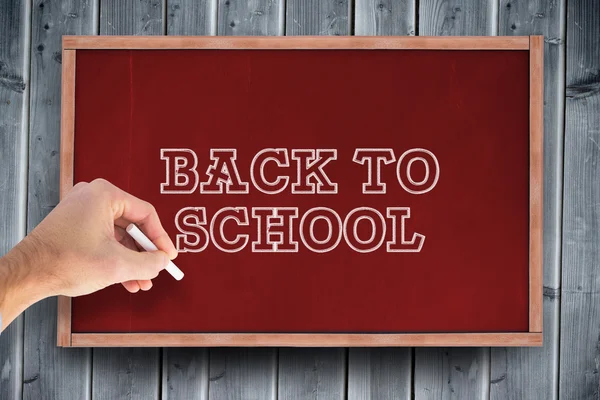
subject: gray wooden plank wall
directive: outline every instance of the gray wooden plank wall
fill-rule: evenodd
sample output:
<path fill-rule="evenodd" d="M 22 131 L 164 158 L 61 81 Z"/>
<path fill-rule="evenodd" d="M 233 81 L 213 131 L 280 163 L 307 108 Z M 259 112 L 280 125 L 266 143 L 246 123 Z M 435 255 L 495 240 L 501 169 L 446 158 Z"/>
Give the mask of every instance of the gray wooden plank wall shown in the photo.
<path fill-rule="evenodd" d="M 28 29 L 31 17 L 31 8 L 26 0 L 14 2 L 0 2 L 0 257 L 10 250 L 25 234 L 26 227 L 27 159 L 27 135 L 30 87 L 29 82 L 29 59 L 30 37 Z M 22 368 L 23 352 L 23 317 L 19 317 L 4 333 L 0 341 L 0 399 L 21 398 L 23 374 Z"/>
<path fill-rule="evenodd" d="M 342 399 L 576 399 L 599 398 L 598 352 L 600 332 L 599 264 L 600 188 L 597 165 L 600 149 L 600 4 L 595 0 L 115 0 L 0 0 L 0 241 L 0 256 L 29 231 L 58 203 L 58 176 L 61 40 L 62 34 L 207 35 L 545 35 L 545 89 L 544 348 L 330 349 L 60 349 L 55 346 L 56 299 L 48 299 L 33 306 L 0 337 L 0 399 Z"/>
<path fill-rule="evenodd" d="M 564 182 L 564 194 L 563 225 L 563 257 L 561 305 L 559 398 L 571 398 L 591 399 L 600 397 L 600 269 L 597 265 L 600 261 L 600 186 L 599 181 L 600 163 L 600 2 L 593 0 L 567 1 L 566 64 L 566 92 Z"/>
<path fill-rule="evenodd" d="M 61 64 L 61 37 L 65 34 L 95 34 L 97 4 L 92 1 L 66 1 L 60 2 L 37 0 L 31 3 L 31 45 L 29 50 L 31 60 L 29 134 L 28 192 L 27 201 L 27 231 L 31 230 L 52 210 L 59 200 L 60 100 Z M 89 397 L 91 382 L 91 351 L 87 349 L 76 349 L 65 352 L 55 346 L 56 336 L 56 319 L 57 303 L 55 297 L 38 303 L 25 312 L 23 380 L 23 398 L 34 400 L 48 398 L 85 399 Z"/>
<path fill-rule="evenodd" d="M 544 189 L 544 294 L 543 302 L 544 334 L 544 348 L 520 349 L 498 348 L 492 349 L 491 358 L 491 378 L 490 397 L 495 400 L 534 398 L 555 399 L 557 395 L 556 389 L 558 382 L 558 355 L 561 236 L 562 217 L 561 207 L 563 176 L 562 172 L 564 113 L 564 98 L 565 12 L 566 0 L 536 0 L 525 2 L 501 0 L 499 12 L 499 35 L 520 35 L 541 34 L 545 35 L 545 47 L 544 126 L 545 130 L 544 167 L 545 172 Z"/>

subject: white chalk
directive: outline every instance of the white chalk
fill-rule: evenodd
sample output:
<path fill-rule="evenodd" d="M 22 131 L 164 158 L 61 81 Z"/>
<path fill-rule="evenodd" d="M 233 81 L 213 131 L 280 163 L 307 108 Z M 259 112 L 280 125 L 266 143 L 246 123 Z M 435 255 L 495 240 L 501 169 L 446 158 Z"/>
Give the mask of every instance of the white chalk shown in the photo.
<path fill-rule="evenodd" d="M 137 226 L 133 224 L 129 224 L 126 229 L 127 233 L 146 251 L 157 251 L 158 249 L 152 242 Z M 165 268 L 176 280 L 181 280 L 184 275 L 182 271 L 170 260 L 168 264 Z"/>

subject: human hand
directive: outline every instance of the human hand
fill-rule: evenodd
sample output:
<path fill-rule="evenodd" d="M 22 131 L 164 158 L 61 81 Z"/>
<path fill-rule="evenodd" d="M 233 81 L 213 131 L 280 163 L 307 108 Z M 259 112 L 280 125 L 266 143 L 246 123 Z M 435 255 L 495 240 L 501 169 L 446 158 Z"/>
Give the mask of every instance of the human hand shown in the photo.
<path fill-rule="evenodd" d="M 49 295 L 79 296 L 91 293 L 116 283 L 121 283 L 130 292 L 134 293 L 140 290 L 149 290 L 152 286 L 152 281 L 166 265 L 169 259 L 173 259 L 178 255 L 175 247 L 161 225 L 158 215 L 152 205 L 131 195 L 102 179 L 97 179 L 89 183 L 77 183 L 57 206 L 27 237 L 22 243 L 23 251 L 34 255 L 39 262 L 30 264 L 37 271 L 30 271 L 32 278 L 39 280 L 39 285 L 44 285 Z M 125 231 L 128 223 L 135 223 L 160 250 L 155 252 L 143 252 Z"/>

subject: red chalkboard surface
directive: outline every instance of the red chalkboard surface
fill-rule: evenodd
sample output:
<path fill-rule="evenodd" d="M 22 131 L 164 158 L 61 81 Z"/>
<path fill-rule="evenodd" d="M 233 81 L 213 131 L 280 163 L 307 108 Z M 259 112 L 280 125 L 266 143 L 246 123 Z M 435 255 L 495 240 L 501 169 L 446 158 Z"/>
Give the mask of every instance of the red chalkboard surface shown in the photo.
<path fill-rule="evenodd" d="M 532 329 L 532 302 L 538 288 L 531 281 L 531 255 L 532 233 L 532 197 L 541 198 L 541 185 L 532 187 L 531 143 L 531 61 L 529 37 L 526 49 L 456 47 L 450 50 L 427 46 L 409 48 L 304 47 L 228 45 L 191 48 L 184 46 L 83 46 L 74 50 L 72 183 L 102 178 L 155 205 L 162 222 L 180 252 L 176 262 L 186 275 L 180 282 L 163 272 L 149 292 L 130 294 L 119 285 L 71 301 L 70 332 L 72 336 L 156 334 L 235 338 L 235 333 L 257 338 L 274 333 L 291 339 L 296 334 L 321 334 L 328 346 L 327 335 L 350 338 L 367 334 L 400 338 L 405 335 L 480 334 L 506 338 L 521 334 L 521 344 L 533 344 L 531 337 L 542 329 Z"/>

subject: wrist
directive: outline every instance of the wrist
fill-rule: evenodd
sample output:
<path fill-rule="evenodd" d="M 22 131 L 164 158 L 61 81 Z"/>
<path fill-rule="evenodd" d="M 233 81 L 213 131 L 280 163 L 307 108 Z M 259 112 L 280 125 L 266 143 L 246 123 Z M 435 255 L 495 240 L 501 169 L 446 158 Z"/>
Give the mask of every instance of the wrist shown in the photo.
<path fill-rule="evenodd" d="M 45 267 L 48 257 L 44 255 L 44 251 L 36 244 L 37 239 L 28 236 L 7 253 L 4 257 L 0 258 L 0 313 L 2 313 L 2 329 L 6 326 L 28 307 L 42 299 L 54 295 L 49 277 L 44 276 Z"/>

